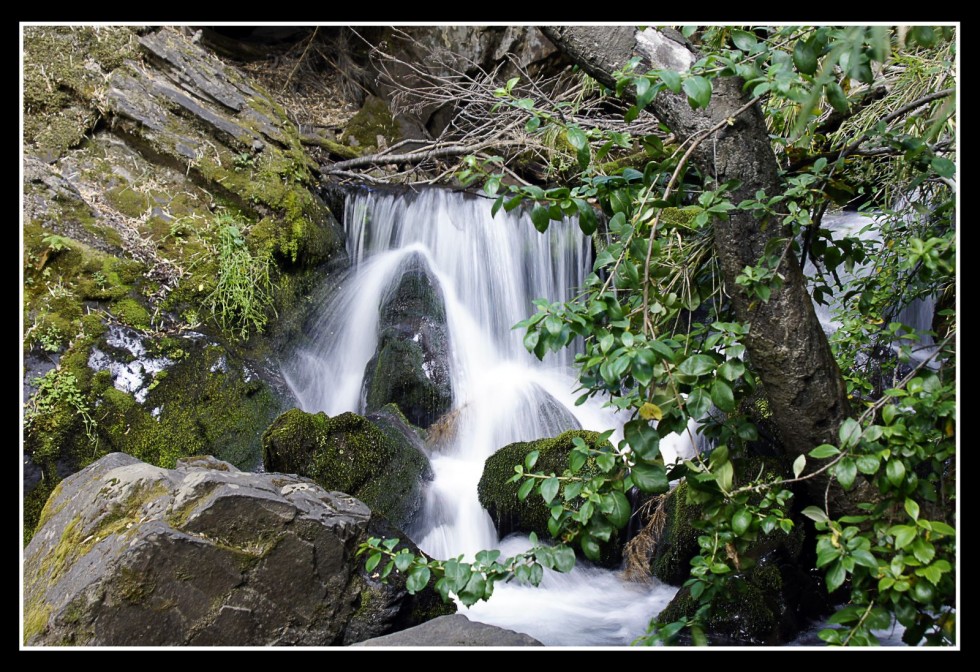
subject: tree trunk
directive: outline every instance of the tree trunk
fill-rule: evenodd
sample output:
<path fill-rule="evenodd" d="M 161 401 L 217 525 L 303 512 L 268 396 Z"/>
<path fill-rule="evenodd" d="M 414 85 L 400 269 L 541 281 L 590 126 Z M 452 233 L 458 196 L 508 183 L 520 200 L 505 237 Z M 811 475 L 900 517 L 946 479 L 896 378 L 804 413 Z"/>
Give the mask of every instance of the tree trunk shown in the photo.
<path fill-rule="evenodd" d="M 797 257 L 790 250 L 780 269 L 786 280 L 767 303 L 750 300 L 734 281 L 745 266 L 754 266 L 761 258 L 769 240 L 787 236 L 780 226 L 764 226 L 747 211 L 731 210 L 729 221 L 714 221 L 714 246 L 738 321 L 751 325 L 745 343 L 752 364 L 762 380 L 784 447 L 791 456 L 805 453 L 821 443 L 838 443 L 838 428 L 849 412 L 845 384 L 812 304 Z M 632 27 L 578 26 L 541 28 L 544 33 L 582 69 L 608 87 L 615 88 L 614 72 L 635 56 L 643 57 L 637 72 L 653 69 L 687 70 L 698 56 L 679 37 L 651 28 L 639 31 Z M 783 191 L 761 108 L 757 103 L 734 119 L 733 123 L 701 143 L 692 157 L 704 174 L 713 176 L 719 184 L 734 178 L 742 183 L 730 196 L 735 203 L 754 196 L 760 188 L 770 195 Z M 712 127 L 749 102 L 739 77 L 715 78 L 710 105 L 704 109 L 692 110 L 685 95 L 662 91 L 648 107 L 681 140 Z M 822 503 L 828 480 L 818 478 L 807 481 L 811 496 Z M 838 512 L 851 509 L 841 498 L 839 485 L 830 492 L 831 508 Z"/>

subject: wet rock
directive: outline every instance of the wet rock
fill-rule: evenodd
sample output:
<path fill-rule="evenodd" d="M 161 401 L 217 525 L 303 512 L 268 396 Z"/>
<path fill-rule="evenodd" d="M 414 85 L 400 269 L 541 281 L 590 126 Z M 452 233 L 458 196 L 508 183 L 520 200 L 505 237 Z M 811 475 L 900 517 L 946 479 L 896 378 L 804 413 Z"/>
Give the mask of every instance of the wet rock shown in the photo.
<path fill-rule="evenodd" d="M 449 370 L 450 347 L 442 292 L 423 257 L 418 253 L 407 258 L 397 282 L 382 299 L 378 327 L 379 341 L 377 354 L 366 365 L 363 385 L 367 411 L 372 412 L 389 403 L 395 403 L 413 424 L 425 428 L 450 409 L 452 404 L 452 391 Z"/>

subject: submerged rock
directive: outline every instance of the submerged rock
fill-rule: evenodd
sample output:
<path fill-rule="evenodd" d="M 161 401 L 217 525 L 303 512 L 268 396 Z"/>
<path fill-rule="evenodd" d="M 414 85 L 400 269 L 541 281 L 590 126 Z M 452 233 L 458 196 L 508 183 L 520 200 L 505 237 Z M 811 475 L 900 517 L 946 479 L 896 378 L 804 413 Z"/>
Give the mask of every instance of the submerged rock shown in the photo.
<path fill-rule="evenodd" d="M 368 535 L 392 531 L 384 524 L 374 525 L 371 512 L 361 501 L 340 492 L 328 492 L 305 478 L 275 473 L 247 473 L 211 457 L 189 458 L 171 470 L 152 466 L 122 453 L 112 453 L 62 481 L 45 506 L 40 527 L 25 552 L 25 645 L 313 645 L 350 643 L 359 639 L 417 624 L 440 598 L 430 589 L 411 598 L 404 589 L 404 580 L 396 571 L 382 591 L 371 585 L 374 606 L 364 605 L 365 586 L 371 583 L 353 552 Z"/>
<path fill-rule="evenodd" d="M 361 499 L 401 529 L 409 525 L 421 506 L 423 483 L 432 477 L 430 466 L 418 440 L 396 408 L 388 406 L 370 419 L 350 412 L 331 417 L 322 412 L 310 414 L 298 409 L 287 410 L 273 422 L 262 438 L 264 462 L 266 470 L 298 474 L 312 479 L 326 489 L 347 492 Z"/>
<path fill-rule="evenodd" d="M 363 384 L 367 411 L 372 412 L 389 403 L 395 403 L 412 423 L 423 428 L 428 427 L 452 407 L 452 390 L 449 369 L 450 350 L 445 308 L 441 289 L 423 257 L 416 253 L 407 257 L 398 280 L 381 301 L 378 329 L 378 351 L 366 366 Z"/>

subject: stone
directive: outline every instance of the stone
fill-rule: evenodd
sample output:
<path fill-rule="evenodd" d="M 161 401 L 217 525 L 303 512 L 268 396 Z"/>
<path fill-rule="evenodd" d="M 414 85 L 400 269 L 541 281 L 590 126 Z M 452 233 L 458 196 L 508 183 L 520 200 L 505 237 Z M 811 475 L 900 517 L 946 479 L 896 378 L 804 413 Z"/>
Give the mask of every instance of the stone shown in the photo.
<path fill-rule="evenodd" d="M 397 572 L 383 592 L 374 589 L 376 606 L 366 609 L 361 602 L 366 583 L 362 560 L 353 554 L 371 533 L 396 534 L 385 522 L 375 523 L 369 507 L 347 494 L 327 491 L 305 478 L 285 474 L 242 472 L 230 464 L 205 455 L 180 461 L 174 470 L 155 467 L 122 453 L 111 453 L 62 481 L 43 508 L 39 528 L 24 553 L 25 645 L 151 646 L 188 645 L 252 646 L 289 645 L 323 646 L 357 641 L 357 631 L 367 636 L 417 624 L 420 600 L 428 599 L 427 608 L 440 599 L 431 589 L 409 597 Z M 352 619 L 358 626 L 348 633 Z"/>
<path fill-rule="evenodd" d="M 433 476 L 419 438 L 411 439 L 412 431 L 395 407 L 389 406 L 373 416 L 378 422 L 350 412 L 330 417 L 322 412 L 310 414 L 294 408 L 278 416 L 262 437 L 264 464 L 267 470 L 295 473 L 312 479 L 326 489 L 344 491 L 361 499 L 400 528 L 410 525 L 421 506 L 423 484 Z"/>
<path fill-rule="evenodd" d="M 396 404 L 412 424 L 424 428 L 428 427 L 452 407 L 452 391 L 449 368 L 450 347 L 444 300 L 437 281 L 421 254 L 415 253 L 407 258 L 395 284 L 387 292 L 381 302 L 378 329 L 378 350 L 366 366 L 363 385 L 367 411 L 372 412 L 389 403 Z"/>
<path fill-rule="evenodd" d="M 460 646 L 483 647 L 544 646 L 541 642 L 531 636 L 495 626 L 472 621 L 462 614 L 455 614 L 435 618 L 421 625 L 406 629 L 396 633 L 366 640 L 354 645 L 368 647 L 409 647 L 413 646 L 444 647 Z"/>

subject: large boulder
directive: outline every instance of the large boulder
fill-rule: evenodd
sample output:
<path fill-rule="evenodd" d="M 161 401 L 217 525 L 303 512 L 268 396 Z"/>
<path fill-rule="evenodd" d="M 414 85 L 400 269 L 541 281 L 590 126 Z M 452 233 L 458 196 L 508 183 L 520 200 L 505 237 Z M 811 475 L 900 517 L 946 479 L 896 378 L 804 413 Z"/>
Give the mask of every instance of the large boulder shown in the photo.
<path fill-rule="evenodd" d="M 311 414 L 294 408 L 280 415 L 266 431 L 262 438 L 264 462 L 266 470 L 298 474 L 312 479 L 326 489 L 346 492 L 363 500 L 377 513 L 386 517 L 398 527 L 403 528 L 409 525 L 421 506 L 423 484 L 433 477 L 428 460 L 421 448 L 421 442 L 395 407 L 389 406 L 372 415 L 373 420 L 350 412 L 331 417 L 322 412 Z"/>
<path fill-rule="evenodd" d="M 354 552 L 372 531 L 372 513 L 362 502 L 344 493 L 328 492 L 305 478 L 275 473 L 248 473 L 210 457 L 189 458 L 170 470 L 153 466 L 121 453 L 112 453 L 62 481 L 44 508 L 40 525 L 24 555 L 25 645 L 327 645 L 353 642 L 352 622 L 366 637 L 419 623 L 412 614 L 431 613 L 438 597 L 431 589 L 410 597 L 404 590 L 404 578 L 396 573 L 384 591 L 371 587 L 377 603 L 369 609 L 361 598 L 367 581 Z M 381 533 L 391 532 L 382 522 Z"/>
<path fill-rule="evenodd" d="M 421 254 L 415 253 L 406 258 L 398 278 L 381 300 L 378 329 L 378 351 L 366 366 L 363 385 L 365 390 L 366 410 L 372 412 L 390 403 L 396 404 L 413 424 L 425 428 L 450 409 L 452 404 L 452 390 L 449 369 L 450 348 L 444 301 L 439 285 Z"/>
<path fill-rule="evenodd" d="M 406 629 L 399 632 L 363 641 L 353 645 L 370 647 L 379 646 L 389 647 L 434 646 L 470 646 L 491 647 L 544 646 L 541 642 L 528 635 L 499 627 L 469 620 L 466 616 L 459 614 L 438 617 L 421 625 Z"/>
<path fill-rule="evenodd" d="M 534 492 L 522 500 L 517 495 L 522 482 L 507 482 L 514 474 L 514 465 L 523 464 L 528 453 L 535 450 L 540 453 L 533 470 L 560 475 L 568 466 L 568 456 L 574 447 L 573 438 L 580 437 L 589 445 L 596 445 L 599 433 L 582 430 L 569 430 L 556 437 L 526 442 L 516 442 L 499 449 L 485 461 L 484 469 L 478 484 L 478 495 L 480 503 L 489 513 L 501 538 L 517 531 L 526 534 L 533 532 L 543 538 L 549 537 L 548 522 L 551 516 L 550 509 L 541 496 Z M 612 534 L 609 542 L 602 543 L 599 564 L 606 566 L 618 566 L 622 558 L 622 548 L 624 532 Z M 597 472 L 597 466 L 589 459 L 580 473 L 586 475 Z"/>

